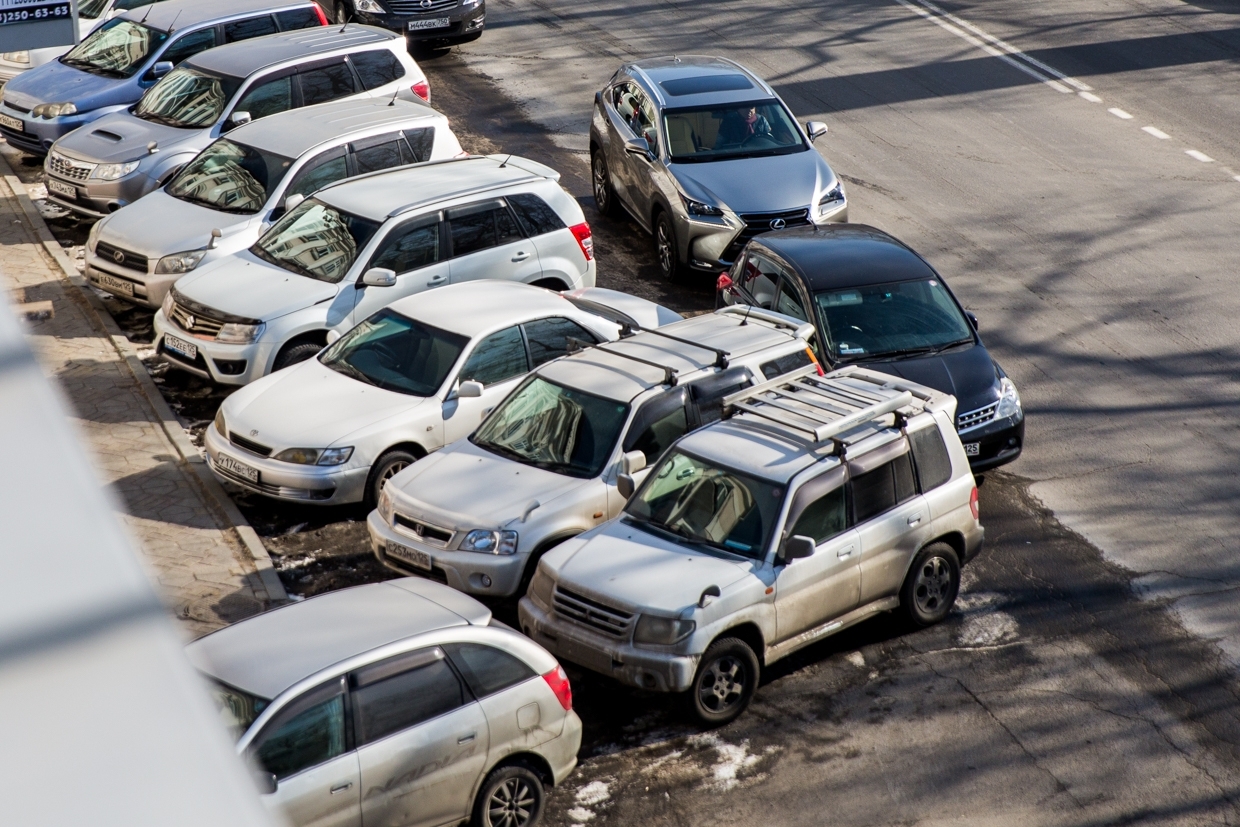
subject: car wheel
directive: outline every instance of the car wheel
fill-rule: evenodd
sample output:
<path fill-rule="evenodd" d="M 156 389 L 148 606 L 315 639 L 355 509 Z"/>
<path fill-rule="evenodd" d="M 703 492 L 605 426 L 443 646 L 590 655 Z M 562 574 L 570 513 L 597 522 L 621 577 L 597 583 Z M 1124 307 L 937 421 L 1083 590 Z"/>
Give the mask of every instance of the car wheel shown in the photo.
<path fill-rule="evenodd" d="M 960 568 L 956 552 L 948 544 L 939 542 L 925 547 L 916 556 L 901 591 L 901 607 L 908 618 L 916 627 L 925 627 L 942 621 L 951 610 L 959 590 L 960 580 Z"/>
<path fill-rule="evenodd" d="M 341 2 L 336 2 L 334 8 L 334 12 L 335 22 L 343 26 L 351 19 L 351 14 L 345 3 Z"/>
<path fill-rule="evenodd" d="M 728 723 L 740 715 L 748 706 L 756 689 L 760 671 L 757 656 L 746 643 L 736 638 L 724 638 L 713 643 L 702 657 L 689 696 L 691 712 L 700 723 L 708 727 L 717 727 Z"/>
<path fill-rule="evenodd" d="M 681 280 L 683 268 L 678 259 L 678 247 L 674 228 L 670 216 L 664 211 L 660 211 L 656 216 L 653 236 L 656 259 L 663 277 L 670 281 L 677 282 Z"/>
<path fill-rule="evenodd" d="M 272 371 L 277 371 L 311 358 L 323 349 L 323 344 L 312 342 L 302 342 L 286 348 L 280 352 L 274 361 Z"/>
<path fill-rule="evenodd" d="M 419 457 L 409 450 L 401 449 L 395 449 L 384 454 L 374 463 L 368 477 L 364 503 L 370 509 L 377 507 L 379 496 L 385 483 L 401 471 L 416 461 Z"/>
<path fill-rule="evenodd" d="M 596 150 L 592 155 L 592 175 L 593 193 L 599 213 L 605 216 L 614 217 L 618 211 L 615 193 L 611 183 L 610 175 L 605 156 L 602 150 Z"/>
<path fill-rule="evenodd" d="M 540 821 L 545 797 L 542 781 L 533 771 L 523 765 L 509 765 L 496 768 L 485 779 L 475 800 L 471 823 L 472 827 L 532 827 Z"/>

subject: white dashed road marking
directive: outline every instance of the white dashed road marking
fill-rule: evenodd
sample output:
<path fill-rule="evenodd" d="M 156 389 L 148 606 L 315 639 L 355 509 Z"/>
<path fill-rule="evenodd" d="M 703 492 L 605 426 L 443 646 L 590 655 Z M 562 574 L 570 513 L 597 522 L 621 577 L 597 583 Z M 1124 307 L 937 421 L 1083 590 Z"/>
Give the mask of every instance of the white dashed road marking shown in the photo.
<path fill-rule="evenodd" d="M 1185 154 L 1201 162 L 1207 163 L 1211 163 L 1215 160 L 1208 155 L 1196 150 L 1187 150 Z"/>
<path fill-rule="evenodd" d="M 1091 92 L 1082 91 L 1077 94 L 1085 100 L 1092 103 L 1098 103 L 1102 102 L 1102 98 Z"/>
<path fill-rule="evenodd" d="M 1141 130 L 1152 136 L 1161 140 L 1166 140 L 1170 138 L 1169 135 L 1153 126 L 1144 126 Z"/>

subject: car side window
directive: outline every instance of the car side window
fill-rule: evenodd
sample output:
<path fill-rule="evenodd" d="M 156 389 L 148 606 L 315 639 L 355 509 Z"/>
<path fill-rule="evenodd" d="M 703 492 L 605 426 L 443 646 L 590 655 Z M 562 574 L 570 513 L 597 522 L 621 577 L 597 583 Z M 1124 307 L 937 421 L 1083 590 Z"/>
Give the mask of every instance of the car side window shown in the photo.
<path fill-rule="evenodd" d="M 230 43 L 276 33 L 278 29 L 274 19 L 269 15 L 264 14 L 252 18 L 225 23 L 223 27 L 225 43 Z"/>
<path fill-rule="evenodd" d="M 514 195 L 506 196 L 506 200 L 516 215 L 526 235 L 532 237 L 562 229 L 567 226 L 556 212 L 540 197 L 531 193 L 523 193 Z"/>
<path fill-rule="evenodd" d="M 778 312 L 803 321 L 808 321 L 809 317 L 797 292 L 795 287 L 791 282 L 789 276 L 785 274 L 781 277 L 779 291 L 775 303 L 774 309 Z"/>
<path fill-rule="evenodd" d="M 537 673 L 521 660 L 507 653 L 490 646 L 468 643 L 444 645 L 452 661 L 463 676 L 475 698 L 480 699 L 535 677 Z"/>
<path fill-rule="evenodd" d="M 816 544 L 821 544 L 842 532 L 848 527 L 845 492 L 844 486 L 840 486 L 821 497 L 806 507 L 787 536 L 806 536 L 812 538 Z"/>
<path fill-rule="evenodd" d="M 395 229 L 383 240 L 370 266 L 391 269 L 399 275 L 439 261 L 439 223 L 436 217 L 429 219 L 424 218 Z"/>
<path fill-rule="evenodd" d="M 357 72 L 363 87 L 367 91 L 392 83 L 405 75 L 405 69 L 395 55 L 387 49 L 376 49 L 350 54 L 349 59 Z"/>
<path fill-rule="evenodd" d="M 598 343 L 599 339 L 590 332 L 572 320 L 560 317 L 556 317 L 529 322 L 522 325 L 528 344 L 533 369 L 568 352 L 568 342 L 570 338 L 588 344 Z"/>
<path fill-rule="evenodd" d="M 308 196 L 331 183 L 348 177 L 347 159 L 344 147 L 337 147 L 321 153 L 308 161 L 303 166 L 285 192 L 285 198 L 295 195 Z"/>
<path fill-rule="evenodd" d="M 655 109 L 653 104 L 642 90 L 637 90 L 636 96 L 638 111 L 633 123 L 635 132 L 646 140 L 652 153 L 658 155 L 660 151 Z"/>
<path fill-rule="evenodd" d="M 247 112 L 255 120 L 293 108 L 292 76 L 285 76 L 276 79 L 258 82 L 247 91 L 232 110 L 235 112 Z"/>
<path fill-rule="evenodd" d="M 492 202 L 455 209 L 448 212 L 453 257 L 458 257 L 515 241 L 522 237 L 514 218 L 506 206 Z"/>
<path fill-rule="evenodd" d="M 337 679 L 324 686 L 310 691 L 300 699 L 293 701 L 268 724 L 255 740 L 253 752 L 258 764 L 280 780 L 344 754 L 346 747 L 344 689 L 341 681 Z"/>
<path fill-rule="evenodd" d="M 304 8 L 300 9 L 294 9 L 277 12 L 275 16 L 281 30 L 286 31 L 317 27 L 322 25 L 318 14 L 313 8 Z"/>
<path fill-rule="evenodd" d="M 730 369 L 696 381 L 688 386 L 696 410 L 698 427 L 721 419 L 722 414 L 722 399 L 752 385 L 754 380 L 748 368 L 740 367 Z"/>
<path fill-rule="evenodd" d="M 774 305 L 780 273 L 779 269 L 774 263 L 762 256 L 750 252 L 746 258 L 739 275 L 738 286 L 752 298 L 754 305 L 766 309 L 772 309 Z"/>
<path fill-rule="evenodd" d="M 673 391 L 649 401 L 638 412 L 623 445 L 624 452 L 639 450 L 645 455 L 648 465 L 653 465 L 670 444 L 688 431 L 688 417 L 685 403 L 686 395 L 683 391 Z"/>
<path fill-rule="evenodd" d="M 397 167 L 405 163 L 404 157 L 407 151 L 403 146 L 404 140 L 400 133 L 395 133 L 366 139 L 350 144 L 357 175 Z"/>
<path fill-rule="evenodd" d="M 330 101 L 353 94 L 355 90 L 353 73 L 341 57 L 332 61 L 302 69 L 298 74 L 302 95 L 302 105 L 309 106 Z"/>
<path fill-rule="evenodd" d="M 436 647 L 399 656 L 358 670 L 351 676 L 355 737 L 359 747 L 452 711 L 467 703 L 464 688 L 450 666 L 442 649 Z"/>
<path fill-rule="evenodd" d="M 201 52 L 217 46 L 216 28 L 211 27 L 188 33 L 173 41 L 165 50 L 158 60 L 178 65 L 183 61 Z"/>
<path fill-rule="evenodd" d="M 916 493 L 910 455 L 905 453 L 870 471 L 854 476 L 850 482 L 855 523 L 859 523 L 872 518 L 914 497 Z"/>
<path fill-rule="evenodd" d="M 921 492 L 926 492 L 946 483 L 952 477 L 952 463 L 945 444 L 938 427 L 932 426 L 908 434 Z"/>
<path fill-rule="evenodd" d="M 514 326 L 490 335 L 479 342 L 466 362 L 459 375 L 459 381 L 473 380 L 489 385 L 501 382 L 529 371 L 525 345 L 519 327 Z"/>
<path fill-rule="evenodd" d="M 406 149 L 410 154 L 408 158 L 404 163 L 420 163 L 430 160 L 433 150 L 435 129 L 432 127 L 418 129 L 406 130 L 403 133 L 406 143 Z"/>

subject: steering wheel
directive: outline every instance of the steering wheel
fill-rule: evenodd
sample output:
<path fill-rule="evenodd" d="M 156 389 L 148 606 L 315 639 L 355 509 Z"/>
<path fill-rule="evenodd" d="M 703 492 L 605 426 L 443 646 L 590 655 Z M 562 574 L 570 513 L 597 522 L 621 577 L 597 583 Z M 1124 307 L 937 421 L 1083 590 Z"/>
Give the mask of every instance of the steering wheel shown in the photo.
<path fill-rule="evenodd" d="M 399 356 L 386 343 L 378 342 L 371 345 L 369 349 L 376 359 L 382 363 L 382 366 L 388 369 L 395 369 L 400 361 Z"/>

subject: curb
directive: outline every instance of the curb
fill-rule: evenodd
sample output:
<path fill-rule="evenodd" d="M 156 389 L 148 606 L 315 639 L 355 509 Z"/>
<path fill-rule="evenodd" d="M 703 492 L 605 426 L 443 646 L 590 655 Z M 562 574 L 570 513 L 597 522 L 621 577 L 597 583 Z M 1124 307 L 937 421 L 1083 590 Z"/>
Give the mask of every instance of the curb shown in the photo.
<path fill-rule="evenodd" d="M 14 193 L 43 246 L 56 262 L 65 277 L 85 300 L 91 312 L 134 377 L 164 433 L 204 494 L 208 506 L 214 506 L 227 525 L 232 527 L 251 558 L 269 603 L 278 604 L 289 600 L 268 553 L 257 534 L 212 474 L 155 385 L 132 344 L 127 338 L 52 235 L 24 185 L 13 173 L 6 159 L 0 155 L 0 174 Z"/>

